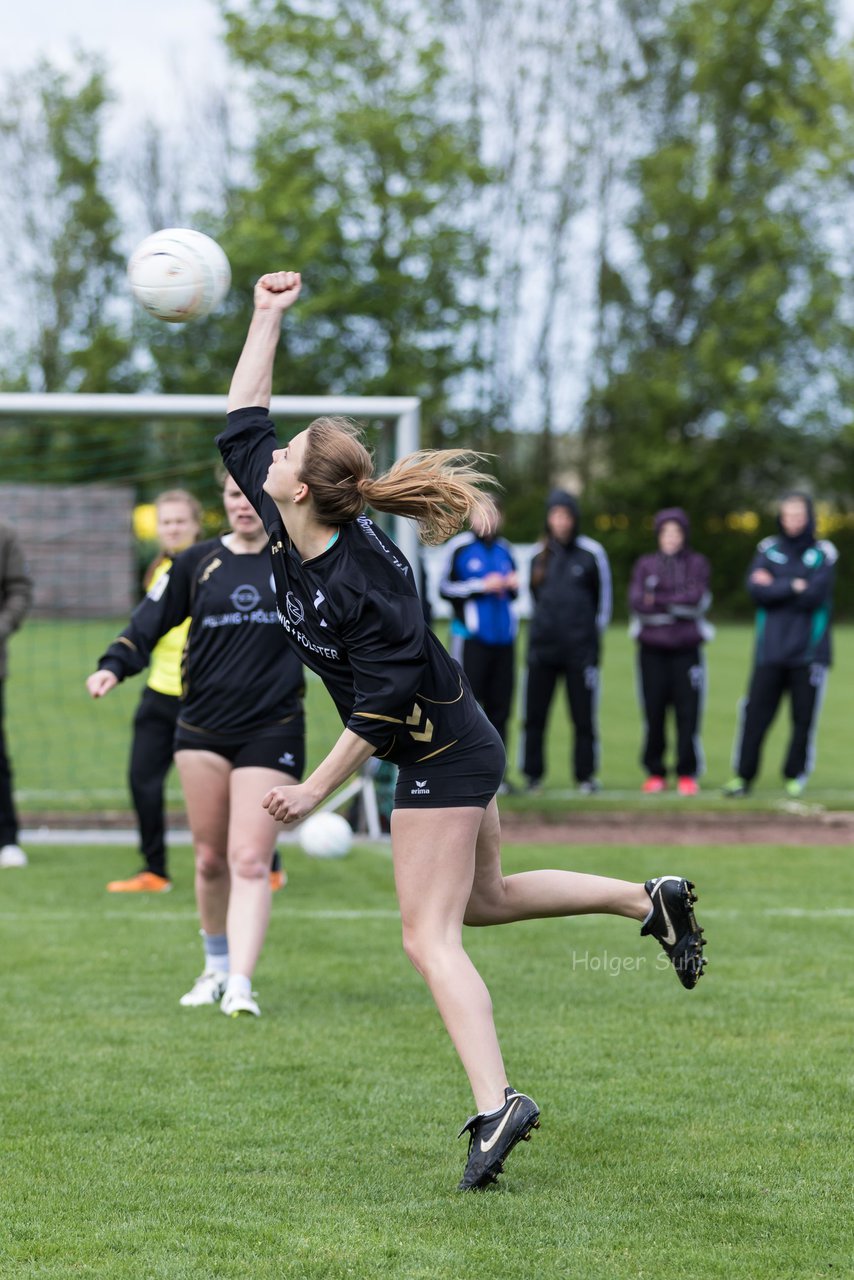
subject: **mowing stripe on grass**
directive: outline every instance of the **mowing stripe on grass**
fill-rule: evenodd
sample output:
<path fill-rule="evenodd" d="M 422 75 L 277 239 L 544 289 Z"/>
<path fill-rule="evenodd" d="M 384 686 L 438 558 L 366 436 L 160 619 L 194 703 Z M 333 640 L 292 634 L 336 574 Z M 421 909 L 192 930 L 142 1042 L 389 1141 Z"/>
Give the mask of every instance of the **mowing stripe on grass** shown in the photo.
<path fill-rule="evenodd" d="M 306 910 L 286 908 L 275 913 L 286 918 L 348 920 L 371 919 L 399 919 L 399 911 L 390 909 L 328 909 Z M 199 918 L 196 910 L 156 911 L 143 909 L 140 913 L 130 909 L 126 911 L 109 910 L 100 914 L 100 919 L 147 922 L 184 922 Z M 59 911 L 27 911 L 26 913 L 0 912 L 0 922 L 11 923 L 78 921 L 82 918 L 83 912 Z"/>
<path fill-rule="evenodd" d="M 702 916 L 724 919 L 767 917 L 780 917 L 798 919 L 854 918 L 854 907 L 835 907 L 810 909 L 794 908 L 708 908 L 701 911 Z M 284 918 L 346 920 L 373 919 L 399 919 L 399 911 L 390 909 L 305 909 L 285 907 L 276 909 L 276 915 Z M 101 919 L 148 922 L 154 921 L 179 922 L 197 919 L 196 910 L 156 911 L 144 909 L 138 912 L 130 907 L 127 911 L 109 910 L 101 913 Z M 24 912 L 0 912 L 0 923 L 49 922 L 80 919 L 82 913 L 66 911 L 28 911 Z M 558 918 L 578 920 L 591 918 L 567 916 Z"/>

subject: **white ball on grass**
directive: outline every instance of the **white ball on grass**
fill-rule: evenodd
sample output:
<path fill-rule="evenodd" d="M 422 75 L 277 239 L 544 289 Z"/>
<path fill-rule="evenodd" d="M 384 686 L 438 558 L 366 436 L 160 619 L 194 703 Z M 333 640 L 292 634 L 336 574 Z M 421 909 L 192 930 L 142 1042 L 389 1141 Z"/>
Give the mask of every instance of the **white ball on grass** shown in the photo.
<path fill-rule="evenodd" d="M 299 838 L 302 849 L 309 856 L 321 858 L 337 858 L 346 856 L 350 851 L 353 841 L 353 832 L 348 822 L 342 815 L 332 812 L 320 812 L 309 816 L 299 827 Z"/>

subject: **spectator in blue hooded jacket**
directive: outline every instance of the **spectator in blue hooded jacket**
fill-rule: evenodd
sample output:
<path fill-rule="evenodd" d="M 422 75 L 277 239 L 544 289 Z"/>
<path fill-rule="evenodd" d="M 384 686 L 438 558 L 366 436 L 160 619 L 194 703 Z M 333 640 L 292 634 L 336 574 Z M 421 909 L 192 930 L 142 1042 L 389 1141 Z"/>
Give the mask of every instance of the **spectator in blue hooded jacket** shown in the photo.
<path fill-rule="evenodd" d="M 532 560 L 530 583 L 534 606 L 529 628 L 528 667 L 523 765 L 530 791 L 538 789 L 546 767 L 544 743 L 548 713 L 558 681 L 564 680 L 574 732 L 572 770 L 581 794 L 598 792 L 598 692 L 602 634 L 611 617 L 612 595 L 610 565 L 602 545 L 579 533 L 580 512 L 577 498 L 560 488 L 549 494 L 546 517 L 547 535 L 543 547 Z"/>
<path fill-rule="evenodd" d="M 779 533 L 760 542 L 747 574 L 747 590 L 757 606 L 754 664 L 747 696 L 741 704 L 733 756 L 734 777 L 723 788 L 724 795 L 731 798 L 746 795 L 759 771 L 762 744 L 784 694 L 790 695 L 792 726 L 783 767 L 786 794 L 794 798 L 801 794 L 814 765 L 816 732 L 831 658 L 831 616 L 837 551 L 831 542 L 816 539 L 813 504 L 809 495 L 792 491 L 782 498 L 778 519 Z"/>
<path fill-rule="evenodd" d="M 689 546 L 690 522 L 682 508 L 661 509 L 653 519 L 658 549 L 637 559 L 632 571 L 629 589 L 631 616 L 630 634 L 638 640 L 638 685 L 645 724 L 645 738 L 641 759 L 647 774 L 642 790 L 646 793 L 663 792 L 667 787 L 666 748 L 666 722 L 668 710 L 672 708 L 676 730 L 676 789 L 681 796 L 696 795 L 703 764 L 700 723 L 705 686 L 705 668 L 701 647 L 714 633 L 704 617 L 711 602 L 709 561 Z"/>
<path fill-rule="evenodd" d="M 517 621 L 511 605 L 518 593 L 518 575 L 510 544 L 500 537 L 501 513 L 497 507 L 494 520 L 476 514 L 471 520 L 471 532 L 460 535 L 448 544 L 449 555 L 440 584 L 440 595 L 453 605 L 450 653 L 460 663 L 470 683 L 475 697 L 506 745 L 508 720 L 512 703 L 515 675 L 514 651 Z"/>

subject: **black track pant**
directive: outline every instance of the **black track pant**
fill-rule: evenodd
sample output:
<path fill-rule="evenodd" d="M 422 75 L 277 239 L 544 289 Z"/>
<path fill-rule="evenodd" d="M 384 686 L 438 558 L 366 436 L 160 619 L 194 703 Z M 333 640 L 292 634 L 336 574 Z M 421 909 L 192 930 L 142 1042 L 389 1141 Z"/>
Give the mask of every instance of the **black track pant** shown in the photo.
<path fill-rule="evenodd" d="M 4 727 L 4 681 L 0 678 L 0 846 L 18 843 L 18 821 L 14 803 L 12 788 L 12 770 L 6 747 Z"/>
<path fill-rule="evenodd" d="M 666 777 L 665 755 L 666 749 L 666 722 L 668 709 L 673 708 L 676 730 L 676 774 L 680 777 L 696 777 L 701 771 L 702 754 L 699 745 L 699 731 L 705 673 L 698 645 L 673 651 L 639 645 L 638 664 L 642 708 L 646 725 L 646 735 L 640 762 L 650 776 Z"/>
<path fill-rule="evenodd" d="M 514 645 L 488 645 L 475 638 L 469 638 L 464 641 L 462 656 L 462 665 L 476 699 L 506 745 L 506 729 L 512 703 L 514 684 Z"/>
<path fill-rule="evenodd" d="M 566 663 L 560 666 L 537 663 L 528 666 L 526 697 L 525 736 L 522 769 L 527 778 L 537 781 L 543 777 L 546 767 L 544 744 L 549 709 L 559 680 L 565 680 L 569 709 L 574 731 L 573 758 L 573 775 L 578 783 L 594 778 L 598 763 L 598 747 L 596 717 L 598 702 L 599 675 L 598 666 L 568 657 Z"/>
<path fill-rule="evenodd" d="M 146 687 L 135 714 L 129 769 L 129 783 L 137 816 L 141 851 L 147 870 L 159 876 L 168 876 L 165 837 L 164 786 L 173 758 L 173 743 L 180 702 L 179 697 L 167 695 Z"/>
<path fill-rule="evenodd" d="M 734 749 L 733 764 L 736 774 L 748 782 L 752 781 L 759 771 L 763 740 L 774 718 L 784 693 L 789 693 L 791 710 L 791 733 L 782 772 L 786 779 L 805 778 L 812 772 L 815 754 L 815 739 L 827 672 L 826 666 L 820 664 L 792 667 L 769 664 L 754 667 L 746 700 L 742 703 L 740 724 Z"/>

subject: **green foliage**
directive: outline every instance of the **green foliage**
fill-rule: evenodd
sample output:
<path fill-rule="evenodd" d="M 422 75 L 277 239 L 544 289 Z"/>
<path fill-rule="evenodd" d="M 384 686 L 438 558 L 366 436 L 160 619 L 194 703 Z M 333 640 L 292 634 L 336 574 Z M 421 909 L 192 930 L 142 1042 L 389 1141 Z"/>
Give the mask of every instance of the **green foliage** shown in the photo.
<path fill-rule="evenodd" d="M 5 194 L 1 217 L 7 232 L 5 255 L 27 309 L 0 365 L 0 384 L 18 389 L 99 391 L 132 389 L 135 382 L 130 363 L 130 345 L 113 315 L 113 301 L 122 264 L 115 245 L 121 227 L 107 191 L 109 183 L 103 164 L 102 121 L 109 98 L 104 72 L 97 60 L 82 58 L 76 79 L 42 62 L 27 77 L 9 78 L 0 105 L 0 159 L 3 165 Z"/>
<path fill-rule="evenodd" d="M 0 94 L 0 156 L 6 180 L 0 199 L 0 247 L 28 302 L 18 326 L 1 334 L 0 385 L 10 389 L 224 392 L 243 342 L 253 282 L 263 270 L 281 266 L 304 268 L 304 297 L 284 328 L 276 391 L 309 393 L 418 394 L 424 401 L 424 444 L 462 444 L 496 456 L 512 537 L 538 536 L 545 491 L 563 471 L 584 491 L 586 510 L 623 519 L 635 530 L 655 507 L 680 502 L 702 526 L 727 511 L 758 507 L 792 483 L 805 483 L 846 509 L 854 476 L 854 360 L 844 327 L 849 189 L 854 125 L 851 62 L 836 47 L 831 0 L 665 0 L 522 7 L 505 0 L 351 0 L 220 0 L 227 46 L 253 116 L 239 152 L 221 115 L 206 117 L 206 137 L 182 119 L 178 132 L 191 137 L 197 165 L 168 166 L 168 145 L 140 128 L 136 178 L 149 220 L 180 204 L 180 219 L 219 238 L 233 263 L 234 287 L 223 309 L 207 321 L 167 327 L 129 308 L 118 251 L 128 171 L 106 164 L 102 125 L 111 100 L 104 67 L 85 56 L 73 76 L 42 64 Z M 151 474 L 202 474 L 209 454 L 190 428 L 180 425 L 146 434 Z M 21 478 L 41 458 L 45 476 L 59 478 L 58 457 L 71 453 L 77 426 L 30 424 L 8 475 Z M 576 272 L 577 229 L 591 216 L 597 227 L 598 304 L 592 315 L 596 357 L 587 369 L 577 317 L 590 243 Z M 70 464 L 79 479 L 127 433 L 122 424 L 99 423 L 87 435 L 90 461 Z M 552 428 L 567 421 L 577 379 L 588 376 L 591 388 L 578 441 Z M 626 226 L 636 249 L 633 263 L 624 254 Z M 213 135 L 221 145 L 202 176 Z"/>
<path fill-rule="evenodd" d="M 854 108 L 849 63 L 835 53 L 831 6 L 824 0 L 721 0 L 713 6 L 692 0 L 671 6 L 646 49 L 648 65 L 640 99 L 654 127 L 654 144 L 637 165 L 638 202 L 630 225 L 641 259 L 642 275 L 632 282 L 607 272 L 600 285 L 611 338 L 600 352 L 599 384 L 589 401 L 585 435 L 598 464 L 598 491 L 615 509 L 636 515 L 678 501 L 707 516 L 757 503 L 795 481 L 810 477 L 823 486 L 844 489 L 849 477 L 832 476 L 827 447 L 851 416 L 844 398 L 853 363 L 841 320 L 845 273 L 835 256 L 828 226 L 854 156 Z"/>
<path fill-rule="evenodd" d="M 455 120 L 441 46 L 418 10 L 380 0 L 306 7 L 283 1 L 225 8 L 228 47 L 234 59 L 248 74 L 259 127 L 251 155 L 253 178 L 231 195 L 221 235 L 235 274 L 234 324 L 219 324 L 212 349 L 197 328 L 185 336 L 210 359 L 233 365 L 245 325 L 249 290 L 262 271 L 286 267 L 304 270 L 304 294 L 294 318 L 285 328 L 280 390 L 306 393 L 417 394 L 424 399 L 428 435 L 438 433 L 452 385 L 470 368 L 471 348 L 465 332 L 478 311 L 473 300 L 483 249 L 459 209 L 486 178 L 464 130 Z M 164 386 L 184 377 L 180 339 L 164 337 L 151 345 Z"/>

